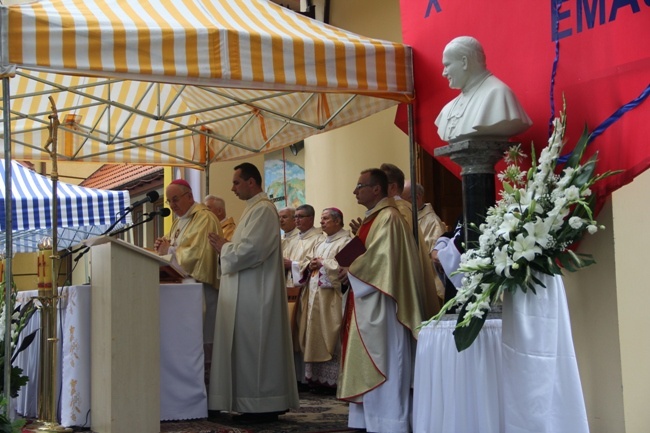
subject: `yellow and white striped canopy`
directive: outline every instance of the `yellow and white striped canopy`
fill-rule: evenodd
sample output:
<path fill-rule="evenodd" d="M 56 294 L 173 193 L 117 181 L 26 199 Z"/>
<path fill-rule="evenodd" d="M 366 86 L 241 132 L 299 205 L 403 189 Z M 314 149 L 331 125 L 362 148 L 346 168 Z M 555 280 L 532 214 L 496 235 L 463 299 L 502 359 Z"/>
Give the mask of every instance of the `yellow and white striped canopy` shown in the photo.
<path fill-rule="evenodd" d="M 359 36 L 305 17 L 265 0 L 39 0 L 20 5 L 0 6 L 0 25 L 3 30 L 0 51 L 4 74 L 16 75 L 10 79 L 12 158 L 38 160 L 50 158 L 43 148 L 47 140 L 52 98 L 59 115 L 58 153 L 61 159 L 100 162 L 206 166 L 212 161 L 234 159 L 282 148 L 314 134 L 346 125 L 413 97 L 411 50 L 408 46 Z"/>

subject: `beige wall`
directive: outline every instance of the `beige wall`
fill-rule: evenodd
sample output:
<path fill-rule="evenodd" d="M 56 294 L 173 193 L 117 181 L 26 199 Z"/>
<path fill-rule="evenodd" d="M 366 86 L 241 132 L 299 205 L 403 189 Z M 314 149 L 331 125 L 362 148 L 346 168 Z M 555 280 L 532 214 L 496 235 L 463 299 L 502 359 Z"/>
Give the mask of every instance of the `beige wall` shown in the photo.
<path fill-rule="evenodd" d="M 599 223 L 606 225 L 606 230 L 584 238 L 579 248 L 580 252 L 593 254 L 597 264 L 575 273 L 565 272 L 564 280 L 570 311 L 574 342 L 591 431 L 592 433 L 623 432 L 623 394 L 621 378 L 621 354 L 619 348 L 619 314 L 617 306 L 614 234 L 612 220 L 612 201 L 610 200 L 598 216 Z"/>
<path fill-rule="evenodd" d="M 335 206 L 342 210 L 346 223 L 351 219 L 363 215 L 366 209 L 357 204 L 353 191 L 358 179 L 360 171 L 367 168 L 377 167 L 383 162 L 390 162 L 401 168 L 405 173 L 409 173 L 408 137 L 393 125 L 395 110 L 389 109 L 363 120 L 334 131 L 312 137 L 307 140 L 305 160 L 306 174 L 306 197 L 308 202 L 313 205 L 318 215 L 323 208 Z"/>
<path fill-rule="evenodd" d="M 644 198 L 650 186 L 650 172 L 645 172 L 629 184 L 614 193 L 598 217 L 598 221 L 606 226 L 606 230 L 593 236 L 587 236 L 580 246 L 580 251 L 593 254 L 598 264 L 565 277 L 576 350 L 591 429 L 591 433 L 608 433 L 612 432 L 643 433 L 650 431 L 650 413 L 647 409 L 650 398 L 650 342 L 647 333 L 650 328 L 650 315 L 645 308 L 650 303 L 648 254 L 643 252 L 650 241 L 650 203 Z"/>
<path fill-rule="evenodd" d="M 650 172 L 647 171 L 630 184 L 614 193 L 612 198 L 613 210 L 614 259 L 610 263 L 611 268 L 615 269 L 616 285 L 611 287 L 616 289 L 620 347 L 625 427 L 626 433 L 645 433 L 650 431 L 650 412 L 647 407 L 650 401 L 650 338 L 647 334 L 650 330 L 650 315 L 646 307 L 650 304 L 650 267 L 648 263 L 650 256 L 646 249 L 650 243 L 650 203 L 647 198 L 650 187 Z"/>

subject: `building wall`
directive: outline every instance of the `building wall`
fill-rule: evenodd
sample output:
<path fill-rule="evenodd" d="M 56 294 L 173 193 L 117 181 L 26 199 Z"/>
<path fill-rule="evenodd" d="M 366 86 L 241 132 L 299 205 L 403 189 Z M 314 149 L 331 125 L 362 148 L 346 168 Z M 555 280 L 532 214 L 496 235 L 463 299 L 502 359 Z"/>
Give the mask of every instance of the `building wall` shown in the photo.
<path fill-rule="evenodd" d="M 646 409 L 650 401 L 650 371 L 647 367 L 650 363 L 650 339 L 647 333 L 650 329 L 650 316 L 645 307 L 650 304 L 650 291 L 648 290 L 650 278 L 649 254 L 643 252 L 650 243 L 650 204 L 647 199 L 650 182 L 650 172 L 647 171 L 630 184 L 615 192 L 612 197 L 613 211 L 614 258 L 607 263 L 611 266 L 606 272 L 611 273 L 613 268 L 617 285 L 608 287 L 616 295 L 618 318 L 618 335 L 620 343 L 622 383 L 619 388 L 610 389 L 614 392 L 623 389 L 623 396 L 625 429 L 626 433 L 642 433 L 650 431 L 650 412 Z M 606 307 L 613 308 L 614 304 Z M 615 376 L 620 373 L 612 372 Z"/>

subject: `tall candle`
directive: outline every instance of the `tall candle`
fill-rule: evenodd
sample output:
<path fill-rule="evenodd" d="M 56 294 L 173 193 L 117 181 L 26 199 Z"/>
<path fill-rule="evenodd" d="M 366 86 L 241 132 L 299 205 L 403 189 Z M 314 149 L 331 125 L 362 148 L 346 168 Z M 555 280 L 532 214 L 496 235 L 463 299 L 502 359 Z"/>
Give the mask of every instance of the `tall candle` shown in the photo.
<path fill-rule="evenodd" d="M 53 249 L 47 249 L 43 251 L 43 279 L 44 287 L 51 288 L 53 283 L 52 278 L 52 261 Z"/>
<path fill-rule="evenodd" d="M 43 250 L 38 250 L 37 257 L 37 274 L 38 286 L 39 288 L 43 287 L 44 282 L 44 278 L 43 253 L 44 255 Z"/>

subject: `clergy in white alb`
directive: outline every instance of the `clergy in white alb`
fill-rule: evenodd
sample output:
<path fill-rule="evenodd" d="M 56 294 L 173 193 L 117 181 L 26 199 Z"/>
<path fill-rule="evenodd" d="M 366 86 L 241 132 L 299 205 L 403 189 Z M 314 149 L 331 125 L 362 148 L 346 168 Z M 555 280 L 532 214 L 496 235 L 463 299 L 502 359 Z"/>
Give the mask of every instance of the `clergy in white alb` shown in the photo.
<path fill-rule="evenodd" d="M 298 238 L 297 237 L 300 231 L 296 228 L 296 224 L 294 216 L 295 214 L 295 208 L 291 207 L 285 207 L 278 211 L 281 230 L 282 230 L 282 238 L 281 242 L 283 253 L 283 257 L 285 257 L 285 251 L 293 241 Z"/>
<path fill-rule="evenodd" d="M 255 166 L 249 163 L 244 163 L 235 167 L 232 190 L 242 200 L 246 200 L 246 206 L 230 243 L 221 236 L 210 234 L 210 245 L 221 253 L 220 267 L 221 289 L 213 355 L 213 362 L 208 399 L 209 409 L 240 412 L 246 414 L 270 414 L 275 416 L 299 405 L 293 362 L 282 260 L 278 214 L 274 205 L 262 190 L 260 173 Z"/>
<path fill-rule="evenodd" d="M 317 245 L 314 251 L 314 256 L 306 266 L 306 271 L 310 275 L 305 289 L 301 294 L 297 320 L 300 347 L 305 365 L 305 377 L 310 386 L 317 389 L 321 387 L 332 389 L 336 388 L 339 370 L 340 350 L 340 328 L 342 317 L 342 283 L 339 277 L 340 268 L 334 256 L 352 239 L 349 232 L 343 228 L 344 224 L 342 212 L 335 208 L 328 208 L 322 211 L 320 225 L 326 236 L 323 242 Z"/>
<path fill-rule="evenodd" d="M 287 249 L 284 258 L 284 263 L 289 275 L 287 280 L 291 279 L 297 300 L 302 292 L 306 282 L 306 276 L 301 272 L 313 257 L 313 253 L 315 246 L 323 240 L 322 230 L 314 226 L 315 211 L 311 205 L 304 204 L 297 207 L 294 214 L 296 228 L 299 232 L 297 238 L 293 240 Z M 296 381 L 305 384 L 305 367 L 298 339 L 298 329 L 295 311 L 296 306 L 293 305 L 294 313 L 290 323 L 294 352 L 294 361 L 296 372 Z"/>

